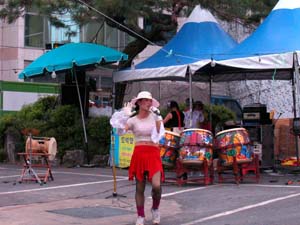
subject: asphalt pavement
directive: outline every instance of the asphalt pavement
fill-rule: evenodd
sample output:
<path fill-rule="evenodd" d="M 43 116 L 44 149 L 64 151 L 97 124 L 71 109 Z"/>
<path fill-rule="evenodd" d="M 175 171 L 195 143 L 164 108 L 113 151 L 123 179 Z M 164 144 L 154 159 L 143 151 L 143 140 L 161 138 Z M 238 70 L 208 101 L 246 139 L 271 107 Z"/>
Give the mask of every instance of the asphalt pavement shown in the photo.
<path fill-rule="evenodd" d="M 135 224 L 136 214 L 134 195 L 135 191 L 135 183 L 127 180 L 127 169 L 116 169 L 116 180 L 114 180 L 111 168 L 103 168 L 95 167 L 91 168 L 81 167 L 70 168 L 58 167 L 52 167 L 52 171 L 54 180 L 49 179 L 46 183 L 41 185 L 33 181 L 18 182 L 22 171 L 22 165 L 0 164 L 0 217 L 1 225 L 48 225 L 69 224 L 100 225 L 119 224 L 124 225 Z M 300 196 L 300 177 L 298 171 L 282 170 L 263 170 L 258 184 L 254 179 L 246 179 L 237 186 L 232 179 L 220 184 L 215 179 L 213 184 L 205 186 L 201 183 L 190 183 L 179 186 L 174 182 L 167 182 L 163 184 L 163 194 L 160 207 L 161 215 L 161 224 L 168 225 L 180 224 L 185 225 L 199 224 L 212 225 L 251 225 L 255 224 L 264 225 L 298 225 L 300 220 L 299 206 Z M 151 185 L 146 186 L 146 224 L 151 224 L 151 217 L 150 210 L 152 202 L 151 197 Z M 200 172 L 190 172 L 188 177 L 201 177 Z M 39 174 L 46 174 L 43 169 L 39 168 L 34 171 Z M 166 174 L 170 178 L 175 176 L 171 171 Z"/>

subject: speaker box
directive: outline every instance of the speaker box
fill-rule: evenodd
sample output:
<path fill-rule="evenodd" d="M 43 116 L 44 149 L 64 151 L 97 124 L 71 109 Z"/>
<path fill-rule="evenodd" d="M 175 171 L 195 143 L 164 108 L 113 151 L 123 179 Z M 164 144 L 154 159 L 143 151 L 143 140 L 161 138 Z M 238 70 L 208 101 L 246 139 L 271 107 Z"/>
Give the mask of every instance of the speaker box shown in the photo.
<path fill-rule="evenodd" d="M 78 94 L 76 85 L 74 84 L 62 84 L 61 87 L 61 104 L 64 105 L 77 105 L 80 111 L 80 106 Z M 88 85 L 79 85 L 79 89 L 81 101 L 83 109 L 84 116 L 87 118 L 88 117 L 89 107 L 89 89 Z"/>

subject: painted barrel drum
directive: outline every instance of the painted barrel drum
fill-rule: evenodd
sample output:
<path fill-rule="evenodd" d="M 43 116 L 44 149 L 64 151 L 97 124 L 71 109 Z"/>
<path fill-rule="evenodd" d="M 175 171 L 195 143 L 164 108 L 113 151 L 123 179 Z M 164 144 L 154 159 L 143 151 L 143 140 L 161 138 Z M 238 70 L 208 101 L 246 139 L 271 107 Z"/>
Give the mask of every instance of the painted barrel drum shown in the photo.
<path fill-rule="evenodd" d="M 185 129 L 181 134 L 181 139 L 180 143 L 181 147 L 179 151 L 179 158 L 183 164 L 192 164 L 203 163 L 204 160 L 208 160 L 207 161 L 209 165 L 212 161 L 213 149 L 213 136 L 211 132 L 207 130 L 201 129 Z"/>
<path fill-rule="evenodd" d="M 169 147 L 178 148 L 180 143 L 180 135 L 174 132 L 169 131 L 165 131 L 165 135 L 164 136 L 159 142 L 160 145 L 162 146 Z"/>
<path fill-rule="evenodd" d="M 218 132 L 216 135 L 215 140 L 215 149 L 217 150 L 219 159 L 222 165 L 229 165 L 233 163 L 233 157 L 235 156 L 238 163 L 247 162 L 251 161 L 252 159 L 252 148 L 251 148 L 249 135 L 246 129 L 242 128 L 233 128 L 235 129 L 230 129 Z"/>

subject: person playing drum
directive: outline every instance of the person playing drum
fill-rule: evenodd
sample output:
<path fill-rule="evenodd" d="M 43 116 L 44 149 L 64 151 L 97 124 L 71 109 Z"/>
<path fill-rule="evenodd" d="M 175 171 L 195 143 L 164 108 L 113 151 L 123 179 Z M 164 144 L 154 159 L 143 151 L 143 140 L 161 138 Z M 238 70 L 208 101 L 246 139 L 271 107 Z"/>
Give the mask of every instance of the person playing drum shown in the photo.
<path fill-rule="evenodd" d="M 125 128 L 126 131 L 131 130 L 135 136 L 135 148 L 131 160 L 129 170 L 129 180 L 133 180 L 135 176 L 136 184 L 136 192 L 135 197 L 138 217 L 135 225 L 144 225 L 145 221 L 145 214 L 144 209 L 145 197 L 144 195 L 146 183 L 146 177 L 152 185 L 152 196 L 153 202 L 151 211 L 152 215 L 153 224 L 160 224 L 160 217 L 159 208 L 161 196 L 161 183 L 164 179 L 164 176 L 162 162 L 160 156 L 160 150 L 158 144 L 153 139 L 153 132 L 159 134 L 163 128 L 162 118 L 158 109 L 159 105 L 158 101 L 152 97 L 151 92 L 143 91 L 138 94 L 136 98 L 132 99 L 129 108 L 132 106 L 136 106 L 136 115 L 128 119 Z"/>
<path fill-rule="evenodd" d="M 169 129 L 172 131 L 180 134 L 184 127 L 184 113 L 181 111 L 180 110 L 177 102 L 175 101 L 169 101 L 167 105 L 168 108 L 170 112 L 167 114 L 163 121 L 164 123 L 165 128 Z"/>

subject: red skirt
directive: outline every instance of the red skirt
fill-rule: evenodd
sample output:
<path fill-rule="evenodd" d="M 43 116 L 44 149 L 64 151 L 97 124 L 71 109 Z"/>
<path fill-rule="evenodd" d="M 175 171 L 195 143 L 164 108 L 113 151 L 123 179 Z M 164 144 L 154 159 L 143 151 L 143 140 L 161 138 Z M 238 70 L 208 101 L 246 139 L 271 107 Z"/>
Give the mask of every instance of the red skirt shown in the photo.
<path fill-rule="evenodd" d="M 134 176 L 138 181 L 143 181 L 145 176 L 146 172 L 148 176 L 148 179 L 151 183 L 153 175 L 160 171 L 161 173 L 161 181 L 164 181 L 164 176 L 162 162 L 160 156 L 160 150 L 157 146 L 141 145 L 137 145 L 139 146 L 135 146 L 133 154 L 131 160 L 129 170 L 129 180 L 134 180 Z"/>

